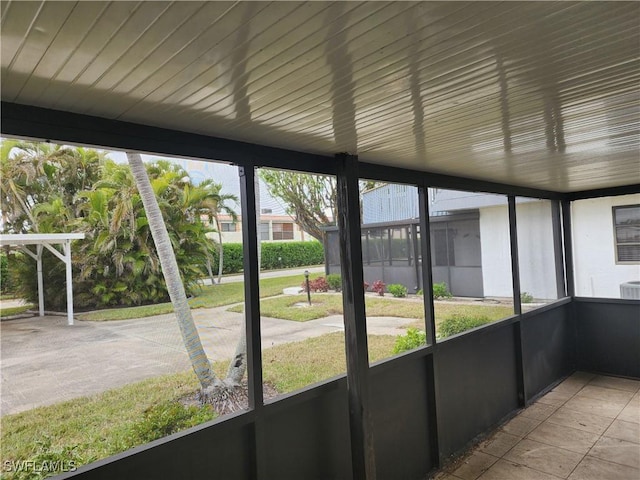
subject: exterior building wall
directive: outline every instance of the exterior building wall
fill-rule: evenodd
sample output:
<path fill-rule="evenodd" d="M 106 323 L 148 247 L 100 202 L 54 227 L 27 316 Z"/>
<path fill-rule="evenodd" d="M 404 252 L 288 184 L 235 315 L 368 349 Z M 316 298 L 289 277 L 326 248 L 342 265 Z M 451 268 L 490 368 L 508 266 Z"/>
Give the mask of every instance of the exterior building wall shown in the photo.
<path fill-rule="evenodd" d="M 573 202 L 572 213 L 576 295 L 610 298 L 620 298 L 620 283 L 640 280 L 640 264 L 618 264 L 616 257 L 612 207 L 617 206 L 640 204 L 640 194 L 616 197 L 591 199 Z M 430 189 L 431 215 L 438 215 L 442 212 L 451 213 L 472 209 L 479 209 L 482 262 L 483 295 L 490 297 L 512 297 L 510 245 L 507 196 L 448 190 Z M 517 197 L 517 219 L 521 291 L 531 294 L 535 299 L 548 300 L 557 298 L 555 279 L 555 263 L 550 202 Z M 366 193 L 363 198 L 363 223 L 396 221 L 417 217 L 417 189 L 411 186 L 388 184 Z M 456 248 L 456 258 L 462 258 L 464 252 Z"/>
<path fill-rule="evenodd" d="M 312 236 L 304 232 L 293 220 L 290 216 L 284 215 L 260 215 L 260 223 L 267 223 L 269 226 L 269 239 L 264 239 L 261 241 L 306 241 L 315 240 Z M 222 231 L 222 238 L 224 243 L 243 243 L 241 226 L 242 219 L 239 215 L 236 222 L 236 231 Z M 289 239 L 274 239 L 274 224 L 283 223 L 291 224 L 293 229 L 293 238 Z M 220 216 L 221 223 L 228 223 L 232 221 L 230 217 L 226 216 Z M 217 232 L 212 235 L 217 242 L 218 236 Z M 260 226 L 258 232 L 261 233 Z"/>
<path fill-rule="evenodd" d="M 510 240 L 508 216 L 508 210 L 506 206 L 480 208 L 480 227 L 482 263 L 482 274 L 484 290 L 484 295 L 488 297 L 512 297 L 512 286 Z"/>
<path fill-rule="evenodd" d="M 521 292 L 527 292 L 537 299 L 553 300 L 557 298 L 555 262 L 551 202 L 537 200 L 528 202 L 516 203 L 520 281 Z"/>
<path fill-rule="evenodd" d="M 418 192 L 417 187 L 409 185 L 395 184 L 386 184 L 371 190 L 363 194 L 362 209 L 362 220 L 363 224 L 387 222 L 417 218 L 419 217 L 418 200 Z"/>
<path fill-rule="evenodd" d="M 574 260 L 575 286 L 577 296 L 613 298 L 620 298 L 620 283 L 640 280 L 640 264 L 620 264 L 616 262 L 615 242 L 612 207 L 617 206 L 640 204 L 640 195 L 634 194 L 615 197 L 610 197 L 577 201 L 572 203 L 572 217 Z"/>
<path fill-rule="evenodd" d="M 555 282 L 555 263 L 551 214 L 551 205 L 547 201 L 537 201 L 517 202 L 517 222 L 519 261 L 521 291 L 529 293 L 536 299 L 548 300 L 558 298 Z M 483 279 L 485 295 L 491 297 L 512 297 L 510 238 L 508 215 L 508 205 L 480 208 L 480 225 L 482 252 Z"/>

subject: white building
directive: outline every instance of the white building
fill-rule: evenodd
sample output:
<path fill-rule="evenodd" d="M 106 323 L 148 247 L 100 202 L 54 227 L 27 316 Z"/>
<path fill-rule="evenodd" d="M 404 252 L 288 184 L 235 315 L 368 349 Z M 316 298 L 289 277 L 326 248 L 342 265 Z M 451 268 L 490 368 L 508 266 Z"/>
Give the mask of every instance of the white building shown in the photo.
<path fill-rule="evenodd" d="M 271 213 L 271 209 L 265 208 L 261 208 L 260 225 L 259 230 L 260 240 L 264 242 L 276 241 L 302 241 L 315 240 L 312 236 L 303 231 L 293 220 L 291 216 L 285 214 L 281 215 Z M 222 215 L 220 220 L 223 242 L 242 243 L 241 217 L 240 214 L 235 222 L 230 216 Z M 212 238 L 217 241 L 217 233 L 212 233 Z"/>
<path fill-rule="evenodd" d="M 510 244 L 507 196 L 437 189 L 429 189 L 434 283 L 446 278 L 453 294 L 457 289 L 468 290 L 463 281 L 479 283 L 477 267 L 481 268 L 482 297 L 512 297 Z M 613 298 L 620 298 L 620 285 L 626 282 L 640 280 L 640 195 L 636 194 L 572 202 L 572 216 L 576 295 Z M 552 216 L 551 201 L 517 197 L 516 204 L 521 292 L 526 292 L 538 300 L 557 299 Z M 386 184 L 363 194 L 363 223 L 378 223 L 418 218 L 418 195 L 416 187 L 396 184 Z M 455 223 L 455 218 L 462 214 L 478 216 L 477 227 L 469 220 Z M 449 226 L 444 226 L 443 216 L 453 220 Z M 447 276 L 443 273 L 445 266 L 448 270 Z M 473 259 L 481 257 L 480 263 Z"/>
<path fill-rule="evenodd" d="M 572 203 L 572 211 L 575 281 L 576 295 L 615 298 L 620 297 L 620 285 L 628 281 L 640 281 L 640 220 L 638 212 L 640 208 L 640 194 L 577 201 Z M 596 224 L 601 228 L 592 228 Z"/>
<path fill-rule="evenodd" d="M 259 232 L 261 241 L 296 241 L 315 240 L 312 236 L 305 233 L 293 220 L 279 200 L 271 196 L 266 184 L 260 180 L 259 188 L 260 202 L 260 221 Z M 211 179 L 222 184 L 221 194 L 230 194 L 240 198 L 238 167 L 228 164 L 186 159 L 171 159 L 175 162 L 183 166 L 189 173 L 195 184 L 207 179 Z M 241 208 L 239 204 L 229 205 L 239 214 L 236 222 L 229 216 L 220 216 L 223 242 L 235 242 L 242 243 L 242 234 L 241 227 L 242 215 Z M 212 236 L 217 241 L 217 233 Z"/>

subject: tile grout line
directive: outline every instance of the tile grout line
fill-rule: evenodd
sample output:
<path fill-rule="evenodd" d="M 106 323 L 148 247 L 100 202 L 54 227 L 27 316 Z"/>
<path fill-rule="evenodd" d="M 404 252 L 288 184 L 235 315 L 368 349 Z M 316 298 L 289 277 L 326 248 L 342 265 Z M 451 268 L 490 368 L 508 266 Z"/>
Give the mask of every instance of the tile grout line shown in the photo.
<path fill-rule="evenodd" d="M 606 460 L 596 456 L 589 455 L 595 446 L 605 435 L 608 430 L 618 418 L 624 409 L 631 403 L 633 399 L 640 389 L 632 393 L 632 395 L 625 405 L 621 410 L 601 434 L 597 434 L 598 438 L 594 443 L 576 466 L 572 471 L 567 478 L 569 478 L 578 467 L 584 460 L 585 458 L 589 457 L 598 461 L 602 461 L 622 466 L 633 468 L 628 465 L 623 464 L 613 461 L 609 459 Z M 594 385 L 600 388 L 609 388 L 612 390 L 630 392 L 627 390 L 619 389 L 611 387 L 605 387 Z M 595 377 L 586 384 L 591 384 L 592 381 L 599 377 Z M 576 396 L 578 392 L 572 397 L 572 399 Z M 607 416 L 602 418 L 608 418 Z M 612 437 L 606 437 L 609 438 L 614 438 Z"/>
<path fill-rule="evenodd" d="M 573 468 L 569 474 L 562 478 L 566 479 L 565 480 L 569 478 L 574 471 L 582 462 L 586 456 L 586 453 L 582 454 L 578 452 L 574 452 L 570 450 L 560 447 L 548 444 L 547 443 L 535 440 L 529 438 L 529 434 L 534 431 L 542 425 L 547 422 L 551 416 L 551 414 L 547 419 L 543 420 L 541 424 L 540 424 L 525 437 L 531 441 L 535 441 L 544 445 L 573 453 L 576 453 L 582 456 Z M 567 402 L 575 397 L 577 394 L 576 392 Z M 552 425 L 557 425 L 552 422 L 548 422 Z M 566 428 L 572 428 L 571 426 Z M 559 410 L 560 406 L 556 411 Z M 546 471 L 542 473 L 547 473 Z M 577 430 L 579 429 L 574 429 Z"/>
<path fill-rule="evenodd" d="M 581 385 L 579 389 L 572 393 L 554 389 L 537 399 L 533 405 L 539 404 L 545 407 L 554 407 L 553 412 L 545 420 L 524 414 L 528 408 L 522 409 L 514 418 L 521 416 L 528 420 L 539 421 L 537 425 L 523 436 L 504 430 L 504 425 L 495 430 L 493 435 L 501 432 L 518 438 L 515 444 L 499 456 L 484 451 L 480 448 L 480 444 L 474 448 L 468 458 L 477 452 L 487 455 L 496 459 L 491 466 L 476 476 L 475 480 L 493 469 L 500 460 L 527 468 L 535 472 L 557 478 L 568 479 L 584 461 L 588 457 L 593 460 L 633 469 L 639 470 L 632 466 L 591 455 L 590 454 L 597 443 L 604 437 L 628 443 L 636 443 L 604 435 L 615 421 L 633 423 L 619 418 L 622 413 L 633 401 L 640 391 L 640 387 L 633 391 L 626 389 L 613 387 L 609 385 L 603 386 L 592 383 L 607 375 L 596 375 Z M 592 415 L 609 421 L 602 433 L 576 428 L 572 426 L 554 422 L 551 417 L 573 399 L 582 397 L 597 400 L 601 399 L 587 395 L 577 396 L 589 385 L 600 388 L 621 392 L 631 393 L 631 396 L 614 418 L 590 412 L 582 412 L 568 407 L 568 411 L 578 415 Z M 563 450 L 570 453 L 581 455 L 580 459 L 567 476 L 561 477 L 555 474 L 546 472 L 533 467 L 504 458 L 517 447 L 524 440 L 529 440 L 553 448 Z M 545 423 L 549 425 L 575 430 L 597 436 L 597 440 L 588 449 L 586 453 L 578 452 L 546 443 L 546 442 L 532 439 L 528 436 Z M 554 391 L 562 396 L 570 395 L 568 399 L 549 403 L 543 401 L 545 396 Z M 463 480 L 452 471 L 446 473 L 453 478 Z M 575 380 L 576 386 L 583 381 Z M 561 382 L 556 388 L 562 384 Z"/>

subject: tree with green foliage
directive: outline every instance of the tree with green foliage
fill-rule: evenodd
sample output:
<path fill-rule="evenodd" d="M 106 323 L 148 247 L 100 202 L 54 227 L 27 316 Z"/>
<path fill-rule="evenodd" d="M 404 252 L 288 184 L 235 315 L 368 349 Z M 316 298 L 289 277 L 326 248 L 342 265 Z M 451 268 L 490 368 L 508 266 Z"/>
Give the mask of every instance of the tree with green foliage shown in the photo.
<path fill-rule="evenodd" d="M 334 177 L 322 175 L 313 175 L 279 170 L 261 169 L 259 175 L 269 188 L 271 194 L 281 199 L 286 206 L 287 212 L 301 228 L 315 238 L 322 242 L 324 238 L 323 227 L 334 225 L 337 217 L 336 194 L 336 183 Z"/>
<path fill-rule="evenodd" d="M 215 376 L 199 339 L 186 297 L 199 279 L 201 267 L 210 255 L 207 218 L 214 218 L 222 212 L 236 215 L 224 202 L 236 199 L 220 193 L 221 185 L 210 181 L 196 186 L 182 167 L 164 160 L 144 164 L 138 154 L 127 154 L 130 166 L 114 162 L 98 151 L 46 145 L 3 145 L 8 150 L 3 171 L 14 171 L 12 181 L 18 188 L 3 187 L 3 209 L 12 223 L 10 231 L 76 232 L 85 232 L 85 238 L 74 244 L 74 264 L 81 267 L 74 284 L 76 304 L 86 308 L 163 302 L 171 297 L 187 352 L 202 387 L 202 400 L 216 406 L 232 397 L 241 398 L 245 391 L 240 385 L 246 369 L 246 346 L 240 342 L 239 352 L 231 363 L 228 377 L 222 380 Z M 64 273 L 51 254 L 43 258 L 48 278 L 45 284 L 45 299 L 48 308 L 55 309 L 64 305 L 59 286 L 64 283 Z M 31 300 L 37 293 L 33 262 L 25 255 L 20 269 L 23 296 Z M 4 205 L 17 191 L 24 201 L 12 210 Z"/>
<path fill-rule="evenodd" d="M 34 183 L 40 172 L 35 161 L 25 152 L 25 143 L 15 140 L 3 140 L 0 149 L 0 195 L 2 215 L 2 233 L 23 233 L 35 224 L 31 214 L 31 202 L 28 187 Z"/>
<path fill-rule="evenodd" d="M 69 211 L 71 216 L 77 217 L 80 204 L 76 197 L 78 193 L 89 188 L 99 179 L 101 166 L 106 156 L 106 152 L 78 147 L 69 147 L 47 143 L 42 143 L 11 140 L 3 140 L 0 146 L 2 207 L 4 232 L 13 233 L 40 232 L 41 225 L 34 217 L 33 209 L 40 204 L 49 203 L 58 198 Z"/>
<path fill-rule="evenodd" d="M 218 284 L 221 283 L 224 263 L 224 254 L 222 232 L 220 217 L 224 214 L 229 215 L 234 223 L 238 220 L 238 215 L 228 202 L 233 202 L 237 205 L 239 201 L 236 195 L 220 193 L 223 185 L 208 179 L 198 185 L 204 194 L 202 214 L 206 215 L 210 222 L 214 222 L 216 230 L 218 234 Z"/>
<path fill-rule="evenodd" d="M 280 170 L 261 169 L 259 173 L 260 177 L 267 185 L 271 194 L 281 200 L 285 204 L 287 212 L 302 229 L 321 242 L 324 242 L 324 228 L 336 224 L 337 215 L 336 182 L 335 177 L 326 175 L 318 175 Z M 361 194 L 376 187 L 381 183 L 368 180 L 360 180 Z"/>
<path fill-rule="evenodd" d="M 5 231 L 15 233 L 85 232 L 85 239 L 73 243 L 73 262 L 80 270 L 74 278 L 75 301 L 77 309 L 149 304 L 167 301 L 168 295 L 142 203 L 129 167 L 108 159 L 105 152 L 90 149 L 4 140 L 2 144 L 3 173 L 11 173 L 11 178 L 3 177 L 2 208 Z M 212 242 L 205 237 L 209 227 L 200 217 L 207 208 L 204 201 L 211 195 L 191 182 L 188 173 L 178 165 L 162 160 L 146 165 L 163 214 L 171 228 L 170 235 L 187 291 L 193 293 L 201 276 L 201 268 L 211 256 Z M 64 270 L 49 251 L 43 253 L 44 267 L 48 277 L 45 283 L 46 309 L 61 310 L 66 303 L 63 289 L 58 288 L 64 283 Z M 20 279 L 20 294 L 31 302 L 38 298 L 34 262 L 26 256 L 13 255 L 12 268 Z M 24 202 L 16 204 L 14 192 L 18 192 Z"/>

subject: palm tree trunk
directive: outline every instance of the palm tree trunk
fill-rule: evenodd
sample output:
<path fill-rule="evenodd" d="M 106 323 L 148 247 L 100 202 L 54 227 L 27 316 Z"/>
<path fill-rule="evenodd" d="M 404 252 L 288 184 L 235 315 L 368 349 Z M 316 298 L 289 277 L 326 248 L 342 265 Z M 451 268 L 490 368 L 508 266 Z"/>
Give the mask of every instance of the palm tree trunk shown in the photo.
<path fill-rule="evenodd" d="M 203 349 L 199 335 L 194 323 L 170 239 L 155 195 L 140 155 L 136 153 L 127 153 L 127 158 L 134 178 L 143 203 L 149 225 L 156 247 L 162 270 L 187 352 L 194 371 L 201 385 L 204 390 L 215 385 L 219 382 L 212 370 L 210 363 Z"/>
<path fill-rule="evenodd" d="M 247 349 L 246 334 L 245 328 L 241 328 L 240 338 L 239 338 L 233 358 L 229 365 L 225 381 L 228 385 L 239 385 L 243 379 L 247 368 L 247 357 L 246 353 Z"/>
<path fill-rule="evenodd" d="M 213 285 L 215 285 L 215 279 L 213 274 L 211 262 L 209 256 L 207 256 L 206 265 L 207 271 L 211 281 L 212 286 Z"/>

